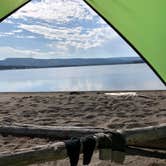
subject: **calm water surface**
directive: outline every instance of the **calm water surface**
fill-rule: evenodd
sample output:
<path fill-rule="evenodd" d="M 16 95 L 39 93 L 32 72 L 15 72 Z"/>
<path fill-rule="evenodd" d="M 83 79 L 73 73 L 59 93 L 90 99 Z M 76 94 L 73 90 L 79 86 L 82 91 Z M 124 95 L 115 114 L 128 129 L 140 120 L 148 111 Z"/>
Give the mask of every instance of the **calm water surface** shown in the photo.
<path fill-rule="evenodd" d="M 50 91 L 84 91 L 107 90 L 143 90 L 166 89 L 164 86 L 151 70 L 150 70 L 148 66 L 144 64 L 131 64 L 129 65 L 119 65 L 97 66 L 75 67 L 59 68 L 37 69 L 15 70 L 10 70 L 0 71 L 0 92 L 22 92 L 24 91 L 29 92 L 34 92 L 41 91 L 39 92 Z"/>

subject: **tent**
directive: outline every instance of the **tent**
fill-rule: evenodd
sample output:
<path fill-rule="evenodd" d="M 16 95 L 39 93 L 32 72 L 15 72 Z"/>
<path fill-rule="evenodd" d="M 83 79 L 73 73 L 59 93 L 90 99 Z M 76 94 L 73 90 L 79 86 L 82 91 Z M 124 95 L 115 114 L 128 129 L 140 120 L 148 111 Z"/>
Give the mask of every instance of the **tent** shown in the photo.
<path fill-rule="evenodd" d="M 119 34 L 145 61 L 158 76 L 166 86 L 166 26 L 166 22 L 165 20 L 166 14 L 165 10 L 166 2 L 165 0 L 125 0 L 127 1 L 121 0 L 83 0 L 92 8 Z M 22 6 L 31 0 L 0 0 L 0 19 L 1 21 Z"/>
<path fill-rule="evenodd" d="M 166 27 L 166 23 L 165 19 L 166 15 L 166 1 L 164 0 L 106 0 L 85 0 L 87 4 L 91 6 L 99 15 L 103 17 L 106 22 L 114 28 L 120 35 L 147 63 L 159 77 L 166 86 Z"/>
<path fill-rule="evenodd" d="M 0 0 L 0 22 L 2 21 L 17 10 L 30 1 L 31 0 Z"/>

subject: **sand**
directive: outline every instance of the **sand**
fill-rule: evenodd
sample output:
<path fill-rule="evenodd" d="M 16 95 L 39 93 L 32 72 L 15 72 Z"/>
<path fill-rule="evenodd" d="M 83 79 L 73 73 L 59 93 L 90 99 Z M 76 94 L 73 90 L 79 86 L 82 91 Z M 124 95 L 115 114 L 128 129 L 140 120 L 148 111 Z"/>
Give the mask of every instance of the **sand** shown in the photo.
<path fill-rule="evenodd" d="M 156 91 L 150 92 L 133 92 L 128 93 L 124 92 L 120 93 L 100 92 L 78 92 L 56 93 L 0 93 L 0 124 L 7 124 L 20 123 L 27 124 L 46 125 L 53 126 L 57 125 L 70 126 L 86 126 L 103 127 L 113 129 L 131 128 L 148 126 L 153 125 L 157 125 L 162 123 L 166 123 L 166 91 Z M 6 137 L 0 136 L 0 152 L 8 151 L 12 151 L 23 148 L 28 148 L 37 145 L 43 145 L 50 142 L 50 140 L 40 139 L 37 138 L 33 139 L 25 137 L 23 138 L 18 138 L 10 136 Z M 166 160 L 151 159 L 137 156 L 134 157 L 128 156 L 125 161 L 125 166 L 162 166 L 166 165 Z M 98 154 L 94 154 L 91 166 L 117 166 L 117 164 L 100 161 L 98 158 Z M 69 164 L 68 159 L 65 160 L 51 163 L 39 164 L 41 166 L 68 166 Z M 79 165 L 82 165 L 81 160 Z"/>

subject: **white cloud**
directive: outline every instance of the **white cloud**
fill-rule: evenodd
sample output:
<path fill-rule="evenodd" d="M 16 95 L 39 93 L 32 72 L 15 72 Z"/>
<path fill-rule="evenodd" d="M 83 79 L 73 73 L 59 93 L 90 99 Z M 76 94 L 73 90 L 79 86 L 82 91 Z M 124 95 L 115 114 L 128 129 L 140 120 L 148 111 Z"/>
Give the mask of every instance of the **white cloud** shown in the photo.
<path fill-rule="evenodd" d="M 39 39 L 46 42 L 45 48 L 50 49 L 49 53 L 46 53 L 30 51 L 21 52 L 17 50 L 13 50 L 12 54 L 23 57 L 23 55 L 34 57 L 44 57 L 45 54 L 47 58 L 53 55 L 52 53 L 59 55 L 63 55 L 79 54 L 83 51 L 86 51 L 92 48 L 102 47 L 108 42 L 117 38 L 118 36 L 108 25 L 97 16 L 95 12 L 91 9 L 81 0 L 35 0 L 24 6 L 21 10 L 12 15 L 11 21 L 16 22 L 15 27 L 16 30 L 10 31 L 11 32 L 0 33 L 0 36 L 11 36 L 18 39 L 37 39 L 35 42 Z M 8 49 L 5 50 L 9 53 Z"/>
<path fill-rule="evenodd" d="M 92 28 L 93 23 L 89 27 L 85 27 L 78 24 L 81 23 L 77 20 L 86 20 L 90 22 L 93 22 L 95 18 L 96 18 L 96 13 L 91 9 L 81 0 L 35 0 L 30 3 L 24 7 L 12 16 L 15 19 L 21 19 L 28 20 L 28 18 L 34 19 L 36 23 L 29 21 L 29 24 L 25 23 L 20 23 L 18 26 L 19 30 L 25 30 L 29 32 L 34 33 L 33 36 L 38 35 L 39 35 L 45 39 L 51 40 L 51 46 L 59 50 L 67 51 L 71 47 L 78 49 L 88 49 L 102 46 L 104 43 L 117 37 L 116 33 L 112 31 L 110 27 L 106 26 L 107 25 L 98 17 L 96 24 L 100 25 L 96 28 Z M 77 24 L 71 28 L 67 27 L 65 23 L 68 23 Z M 21 38 L 21 35 L 17 35 L 16 38 Z M 58 26 L 54 26 L 55 24 L 59 24 Z M 29 35 L 27 36 L 31 36 L 33 35 Z"/>
<path fill-rule="evenodd" d="M 69 22 L 76 18 L 78 19 L 89 20 L 93 19 L 94 12 L 91 10 L 86 10 L 88 9 L 82 0 L 37 0 L 28 4 L 12 16 L 12 18 L 19 19 L 25 19 L 30 18 L 43 20 L 46 22 L 55 21 L 58 23 L 64 23 Z"/>
<path fill-rule="evenodd" d="M 112 31 L 109 27 L 101 27 L 90 29 L 88 28 L 78 27 L 71 29 L 73 28 L 62 27 L 54 28 L 38 25 L 32 25 L 22 24 L 18 27 L 27 31 L 43 36 L 45 39 L 56 40 L 55 45 L 60 48 L 71 47 L 79 48 L 83 49 L 87 49 L 100 46 L 105 42 L 112 40 L 117 37 L 117 34 Z"/>
<path fill-rule="evenodd" d="M 10 19 L 6 19 L 2 22 L 4 23 L 9 24 L 14 24 L 14 22 Z"/>
<path fill-rule="evenodd" d="M 62 27 L 54 28 L 48 27 L 46 26 L 36 25 L 20 24 L 19 28 L 23 29 L 30 32 L 40 35 L 43 35 L 41 36 L 47 39 L 56 40 L 62 40 L 68 38 L 66 37 L 70 37 L 74 34 L 72 33 L 75 33 L 77 34 L 81 32 L 81 27 L 73 28 L 74 29 Z"/>
<path fill-rule="evenodd" d="M 43 52 L 39 50 L 32 50 L 18 49 L 11 47 L 0 47 L 0 60 L 2 60 L 8 58 L 26 58 L 24 57 L 29 58 L 40 58 L 44 59 L 45 57 L 45 59 L 50 58 L 54 58 L 55 52 Z"/>
<path fill-rule="evenodd" d="M 0 32 L 0 37 L 6 37 L 14 35 L 12 36 L 14 36 L 20 33 L 22 33 L 23 30 L 21 29 L 15 29 L 17 30 L 13 30 L 9 32 Z"/>
<path fill-rule="evenodd" d="M 18 39 L 36 39 L 37 37 L 36 36 L 28 35 L 16 35 L 15 37 Z"/>

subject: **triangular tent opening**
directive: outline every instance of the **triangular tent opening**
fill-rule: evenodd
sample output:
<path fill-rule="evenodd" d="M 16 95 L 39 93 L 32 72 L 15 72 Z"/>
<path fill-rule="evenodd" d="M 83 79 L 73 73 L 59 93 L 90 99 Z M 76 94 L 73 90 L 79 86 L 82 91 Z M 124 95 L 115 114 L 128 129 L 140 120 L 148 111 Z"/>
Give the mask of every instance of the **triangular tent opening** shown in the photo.
<path fill-rule="evenodd" d="M 159 1 L 155 0 L 146 0 L 148 1 L 141 0 L 137 1 L 131 0 L 126 1 L 120 0 L 114 1 L 116 0 L 83 0 L 92 8 L 119 34 L 145 61 L 158 76 L 166 86 L 166 59 L 165 57 L 166 49 L 165 45 L 166 41 L 166 24 L 165 19 L 166 13 L 165 11 L 166 1 L 164 0 Z M 0 3 L 1 8 L 0 11 L 0 21 L 4 20 L 7 17 L 21 7 L 31 0 L 1 0 Z M 147 10 L 147 5 L 148 7 L 148 13 Z"/>

